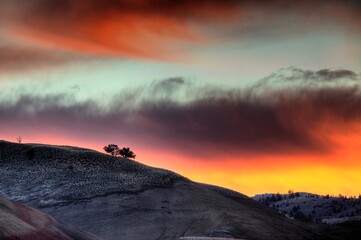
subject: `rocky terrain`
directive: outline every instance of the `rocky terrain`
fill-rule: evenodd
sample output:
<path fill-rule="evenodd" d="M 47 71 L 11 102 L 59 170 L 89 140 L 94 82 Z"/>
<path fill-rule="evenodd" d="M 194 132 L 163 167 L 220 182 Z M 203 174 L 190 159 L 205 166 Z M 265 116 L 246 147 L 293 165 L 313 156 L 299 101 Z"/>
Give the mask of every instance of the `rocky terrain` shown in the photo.
<path fill-rule="evenodd" d="M 289 219 L 281 213 L 235 191 L 209 185 L 196 183 L 170 171 L 146 166 L 132 160 L 114 157 L 91 150 L 65 146 L 54 146 L 34 144 L 18 144 L 0 141 L 0 196 L 27 204 L 48 213 L 57 219 L 71 224 L 104 239 L 205 239 L 223 239 L 227 238 L 256 240 L 281 239 L 342 239 L 346 236 L 350 239 L 354 239 L 354 226 L 332 228 L 333 232 L 321 225 L 311 224 Z"/>
<path fill-rule="evenodd" d="M 350 221 L 361 221 L 361 196 L 357 197 L 348 198 L 344 196 L 323 196 L 315 194 L 302 192 L 295 192 L 297 193 L 283 194 L 264 194 L 256 195 L 254 199 L 262 203 L 283 213 L 290 218 L 294 218 L 306 221 L 311 221 L 317 223 L 335 224 Z"/>
<path fill-rule="evenodd" d="M 42 240 L 56 240 L 60 239 L 65 240 L 98 240 L 100 239 L 64 223 L 60 223 L 50 216 L 32 208 L 0 198 L 0 239 L 5 240 L 27 240 L 31 239 Z"/>

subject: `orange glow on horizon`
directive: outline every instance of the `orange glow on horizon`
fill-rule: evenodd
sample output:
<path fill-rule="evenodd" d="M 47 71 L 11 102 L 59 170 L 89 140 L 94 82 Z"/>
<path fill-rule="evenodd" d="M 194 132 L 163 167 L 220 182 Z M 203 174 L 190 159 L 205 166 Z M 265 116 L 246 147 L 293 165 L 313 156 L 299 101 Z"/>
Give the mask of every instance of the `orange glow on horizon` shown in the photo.
<path fill-rule="evenodd" d="M 328 123 L 318 126 L 316 134 L 323 137 L 330 151 L 321 153 L 289 152 L 285 154 L 269 153 L 263 153 L 227 155 L 220 157 L 212 156 L 208 157 L 194 156 L 175 150 L 156 149 L 146 145 L 146 140 L 140 141 L 136 139 L 127 139 L 126 142 L 131 143 L 130 147 L 137 155 L 136 160 L 144 164 L 173 171 L 195 181 L 217 185 L 235 190 L 250 196 L 262 193 L 285 193 L 290 189 L 302 192 L 310 192 L 324 195 L 328 194 L 335 195 L 358 196 L 361 192 L 359 188 L 361 181 L 361 124 L 347 122 L 347 126 L 329 119 Z M 37 131 L 36 135 L 28 132 L 29 137 L 23 136 L 23 143 L 35 142 L 58 145 L 70 145 L 88 148 L 103 152 L 103 146 L 110 143 L 119 143 L 117 142 L 104 142 L 104 138 L 87 138 L 83 136 L 76 136 L 53 129 L 54 131 L 41 134 Z M 4 139 L 15 141 L 17 136 L 12 136 L 8 133 Z"/>
<path fill-rule="evenodd" d="M 226 157 L 220 160 L 214 159 L 205 159 L 181 155 L 170 151 L 166 152 L 162 151 L 162 156 L 155 149 L 139 148 L 133 149 L 137 155 L 136 160 L 147 165 L 163 168 L 176 172 L 194 181 L 212 184 L 232 189 L 250 196 L 261 193 L 285 193 L 290 189 L 302 192 L 310 192 L 324 195 L 328 194 L 335 195 L 358 196 L 361 192 L 359 188 L 361 181 L 361 163 L 358 161 L 361 157 L 361 150 L 353 149 L 349 149 L 345 148 L 339 149 L 329 154 L 317 155 L 303 155 L 273 156 L 259 155 L 251 157 L 240 156 L 228 158 Z M 31 139 L 31 142 L 40 142 L 48 144 L 63 145 L 71 145 L 89 148 L 102 152 L 103 144 L 96 141 L 83 141 L 65 136 L 50 139 L 48 136 L 39 136 Z M 25 138 L 24 143 L 29 142 Z"/>

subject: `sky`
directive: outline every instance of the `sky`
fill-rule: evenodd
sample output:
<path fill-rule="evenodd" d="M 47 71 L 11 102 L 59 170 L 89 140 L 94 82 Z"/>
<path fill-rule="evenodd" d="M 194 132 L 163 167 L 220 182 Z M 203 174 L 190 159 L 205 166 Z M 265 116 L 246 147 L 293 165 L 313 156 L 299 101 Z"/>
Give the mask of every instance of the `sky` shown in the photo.
<path fill-rule="evenodd" d="M 361 4 L 357 1 L 346 0 L 312 1 L 273 0 L 269 1 L 231 0 L 168 1 L 164 0 L 0 0 L 0 139 L 15 142 L 20 135 L 25 143 L 40 143 L 60 145 L 74 145 L 102 151 L 103 146 L 111 143 L 130 147 L 137 155 L 136 160 L 142 163 L 175 171 L 193 180 L 227 187 L 252 196 L 259 193 L 297 191 L 352 196 L 361 194 L 361 104 Z"/>

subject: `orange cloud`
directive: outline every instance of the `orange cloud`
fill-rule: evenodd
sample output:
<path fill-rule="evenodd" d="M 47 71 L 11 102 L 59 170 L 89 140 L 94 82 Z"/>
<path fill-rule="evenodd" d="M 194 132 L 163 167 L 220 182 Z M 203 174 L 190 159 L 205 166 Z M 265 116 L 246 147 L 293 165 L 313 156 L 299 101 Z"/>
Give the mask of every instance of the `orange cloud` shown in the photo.
<path fill-rule="evenodd" d="M 310 26 L 330 23 L 335 24 L 335 19 L 350 26 L 359 24 L 360 15 L 353 9 L 357 9 L 361 6 L 349 2 L 341 4 L 337 1 L 330 1 L 327 7 L 312 1 L 305 1 L 290 4 L 286 1 L 239 1 L 229 0 L 219 1 L 213 0 L 193 2 L 188 0 L 176 1 L 164 1 L 160 0 L 144 1 L 112 1 L 88 0 L 68 1 L 36 0 L 22 5 L 16 0 L 11 1 L 5 0 L 2 6 L 8 28 L 18 36 L 32 41 L 41 45 L 46 44 L 62 49 L 83 53 L 130 57 L 166 59 L 174 57 L 182 52 L 176 49 L 176 43 L 180 41 L 192 43 L 196 42 L 201 43 L 210 38 L 210 33 L 213 38 L 217 38 L 215 33 L 224 34 L 223 26 L 235 34 L 247 35 L 252 32 L 261 33 L 265 30 L 269 31 L 270 26 L 283 28 L 288 15 L 294 15 L 301 28 Z M 281 9 L 287 9 L 284 13 Z"/>
<path fill-rule="evenodd" d="M 184 50 L 191 44 L 198 44 L 202 45 L 227 39 L 236 40 L 249 37 L 259 40 L 267 40 L 269 36 L 278 37 L 285 37 L 314 29 L 318 30 L 327 26 L 342 26 L 351 31 L 358 30 L 360 25 L 359 4 L 350 1 L 342 4 L 337 1 L 329 1 L 327 6 L 313 1 L 291 2 L 278 0 L 272 1 L 201 0 L 197 1 L 186 0 L 176 1 L 153 0 L 147 1 L 119 1 L 83 0 L 71 1 L 49 0 L 37 0 L 24 2 L 20 0 L 4 0 L 0 2 L 1 18 L 1 28 L 6 29 L 5 36 L 10 43 L 19 41 L 27 45 L 35 45 L 39 47 L 51 47 L 51 51 L 63 51 L 90 56 L 99 56 L 149 59 L 167 61 L 190 60 Z"/>
<path fill-rule="evenodd" d="M 110 1 L 106 2 L 97 0 L 83 1 L 36 1 L 20 6 L 14 1 L 4 1 L 9 13 L 7 17 L 7 28 L 12 37 L 40 46 L 49 46 L 59 50 L 64 50 L 81 54 L 152 59 L 162 60 L 177 59 L 182 57 L 182 46 L 186 43 L 203 43 L 206 37 L 204 31 L 195 25 L 191 18 L 204 23 L 214 17 L 228 16 L 236 11 L 227 3 L 216 1 L 207 1 L 207 3 L 195 4 L 190 1 L 186 1 L 175 4 L 170 1 L 139 1 L 135 2 L 123 1 Z"/>
<path fill-rule="evenodd" d="M 162 17 L 149 15 L 150 16 L 143 16 L 131 14 L 123 14 L 104 19 L 92 19 L 85 23 L 73 23 L 71 29 L 66 26 L 61 26 L 52 30 L 40 28 L 30 29 L 23 26 L 15 27 L 14 31 L 17 36 L 24 38 L 39 46 L 48 46 L 68 51 L 92 55 L 98 55 L 114 57 L 129 57 L 164 60 L 176 59 L 181 54 L 176 50 L 182 41 L 198 43 L 202 42 L 202 36 L 185 25 L 176 21 Z"/>

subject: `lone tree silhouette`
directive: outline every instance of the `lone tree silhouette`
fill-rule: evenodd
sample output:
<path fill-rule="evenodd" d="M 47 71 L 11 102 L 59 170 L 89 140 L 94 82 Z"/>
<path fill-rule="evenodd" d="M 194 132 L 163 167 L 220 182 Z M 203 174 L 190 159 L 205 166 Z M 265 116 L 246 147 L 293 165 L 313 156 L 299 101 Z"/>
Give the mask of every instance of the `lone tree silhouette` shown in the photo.
<path fill-rule="evenodd" d="M 112 156 L 114 156 L 118 155 L 119 148 L 118 145 L 114 144 L 109 144 L 108 146 L 104 146 L 104 148 L 103 148 L 105 152 L 110 153 L 111 153 Z"/>
<path fill-rule="evenodd" d="M 135 159 L 136 156 L 133 151 L 130 150 L 129 147 L 123 147 L 122 149 L 118 150 L 118 154 L 125 158 L 131 158 Z"/>

